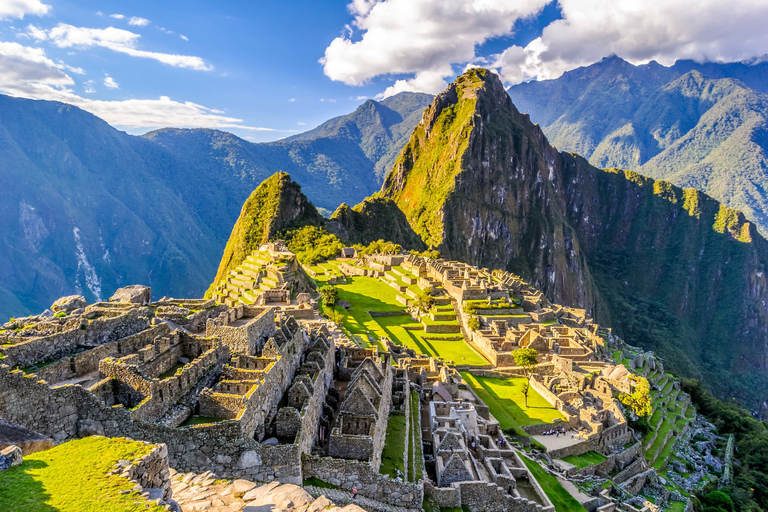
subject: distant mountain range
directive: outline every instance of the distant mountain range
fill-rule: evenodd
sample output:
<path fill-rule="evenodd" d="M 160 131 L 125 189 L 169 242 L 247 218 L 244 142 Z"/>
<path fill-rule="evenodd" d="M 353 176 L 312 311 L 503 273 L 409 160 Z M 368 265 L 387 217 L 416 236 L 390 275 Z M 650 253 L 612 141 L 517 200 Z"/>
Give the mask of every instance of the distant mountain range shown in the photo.
<path fill-rule="evenodd" d="M 654 178 L 667 180 L 679 186 L 696 188 L 734 208 L 739 209 L 755 222 L 763 234 L 768 233 L 768 95 L 768 61 L 751 65 L 743 63 L 720 64 L 679 61 L 669 68 L 654 62 L 637 67 L 613 55 L 593 65 L 565 73 L 559 79 L 519 84 L 507 90 L 515 104 L 541 126 L 551 143 L 561 150 L 579 153 L 596 166 L 603 168 L 615 167 L 634 170 Z"/>
<path fill-rule="evenodd" d="M 379 102 L 368 100 L 352 113 L 331 120 L 307 133 L 272 143 L 254 144 L 222 131 L 169 129 L 152 132 L 140 137 L 119 132 L 97 117 L 68 104 L 0 96 L 0 178 L 5 188 L 0 203 L 0 319 L 41 311 L 59 296 L 82 292 L 90 301 L 107 298 L 118 287 L 135 283 L 152 285 L 155 296 L 202 296 L 215 274 L 218 260 L 243 203 L 261 181 L 280 170 L 289 171 L 301 181 L 310 200 L 329 213 L 343 201 L 354 204 L 378 189 L 386 172 L 432 97 L 424 94 L 403 93 Z"/>

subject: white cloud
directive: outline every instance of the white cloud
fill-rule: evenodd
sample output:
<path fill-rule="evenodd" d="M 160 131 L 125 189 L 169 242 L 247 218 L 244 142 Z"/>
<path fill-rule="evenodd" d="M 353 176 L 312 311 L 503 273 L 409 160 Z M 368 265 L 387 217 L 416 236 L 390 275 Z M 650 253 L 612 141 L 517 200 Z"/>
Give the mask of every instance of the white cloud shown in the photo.
<path fill-rule="evenodd" d="M 104 15 L 103 11 L 98 10 L 95 14 L 100 17 Z"/>
<path fill-rule="evenodd" d="M 325 75 L 332 79 L 350 85 L 361 85 L 378 76 L 402 75 L 378 97 L 387 96 L 403 91 L 438 92 L 446 86 L 446 79 L 454 77 L 456 65 L 462 68 L 479 64 L 496 69 L 508 84 L 524 80 L 553 78 L 570 69 L 595 62 L 601 58 L 614 53 L 636 64 L 655 60 L 668 65 L 679 59 L 740 61 L 768 53 L 768 3 L 764 0 L 645 0 L 557 0 L 563 18 L 550 23 L 539 37 L 524 47 L 512 46 L 500 54 L 484 57 L 477 54 L 477 46 L 494 37 L 511 35 L 516 20 L 537 15 L 550 0 L 351 0 L 347 7 L 355 19 L 326 49 L 321 61 Z"/>
<path fill-rule="evenodd" d="M 125 17 L 124 15 L 120 14 L 111 14 L 109 17 L 116 19 L 124 19 Z"/>
<path fill-rule="evenodd" d="M 445 78 L 453 76 L 452 64 L 469 62 L 475 59 L 476 46 L 493 37 L 510 34 L 517 20 L 538 13 L 550 0 L 354 0 L 348 6 L 355 18 L 353 27 L 347 27 L 346 34 L 333 40 L 320 61 L 323 65 L 325 74 L 332 79 L 350 85 L 362 85 L 375 76 L 393 74 L 408 74 L 414 77 L 395 82 L 384 94 L 389 95 L 400 91 L 413 90 L 435 93 L 446 87 Z M 362 32 L 362 37 L 354 38 L 355 30 Z"/>
<path fill-rule="evenodd" d="M 306 123 L 304 122 L 297 122 L 297 125 L 302 126 L 306 125 Z"/>
<path fill-rule="evenodd" d="M 140 17 L 131 17 L 129 20 L 129 25 L 138 26 L 145 26 L 150 24 L 150 20 Z"/>
<path fill-rule="evenodd" d="M 170 54 L 141 50 L 136 48 L 140 35 L 130 31 L 111 27 L 104 29 L 78 27 L 61 23 L 47 32 L 31 25 L 28 29 L 28 34 L 38 40 L 49 40 L 59 48 L 68 48 L 72 47 L 81 48 L 101 47 L 136 57 L 153 59 L 171 66 L 199 70 L 212 70 L 213 66 L 207 65 L 201 57 L 193 56 Z"/>
<path fill-rule="evenodd" d="M 21 19 L 28 14 L 38 16 L 42 16 L 48 13 L 52 6 L 43 3 L 39 0 L 0 0 L 0 19 L 16 18 Z"/>
<path fill-rule="evenodd" d="M 47 57 L 43 49 L 27 47 L 15 42 L 0 42 L 0 91 L 18 97 L 59 101 L 75 105 L 100 117 L 112 125 L 127 129 L 146 129 L 175 126 L 181 127 L 230 128 L 252 131 L 292 132 L 294 130 L 278 130 L 270 128 L 246 126 L 241 119 L 225 115 L 223 111 L 206 107 L 192 102 L 179 102 L 165 96 L 154 99 L 133 99 L 118 101 L 95 100 L 77 95 L 73 92 L 74 80 L 63 70 L 67 67 Z M 95 92 L 93 79 L 83 82 L 85 94 Z"/>
<path fill-rule="evenodd" d="M 336 99 L 328 98 L 330 99 L 324 98 L 320 98 L 319 102 L 326 102 L 335 103 L 336 101 Z"/>
<path fill-rule="evenodd" d="M 557 77 L 568 70 L 595 62 L 601 58 L 614 53 L 636 64 L 646 63 L 653 59 L 668 66 L 678 59 L 737 61 L 751 58 L 768 52 L 768 32 L 765 24 L 768 17 L 768 4 L 763 0 L 733 0 L 724 3 L 718 0 L 645 0 L 641 2 L 617 2 L 610 0 L 559 0 L 563 19 L 554 21 L 544 29 L 542 35 L 525 47 L 513 46 L 500 55 L 496 64 L 507 82 L 512 83 L 533 78 L 544 79 Z"/>
<path fill-rule="evenodd" d="M 296 100 L 295 98 L 291 98 L 287 101 L 291 102 L 295 102 Z"/>
<path fill-rule="evenodd" d="M 112 77 L 107 74 L 104 79 L 104 86 L 105 86 L 110 89 L 119 89 L 119 85 Z"/>
<path fill-rule="evenodd" d="M 189 41 L 189 38 L 187 36 L 180 34 L 179 36 L 182 40 L 187 41 Z"/>

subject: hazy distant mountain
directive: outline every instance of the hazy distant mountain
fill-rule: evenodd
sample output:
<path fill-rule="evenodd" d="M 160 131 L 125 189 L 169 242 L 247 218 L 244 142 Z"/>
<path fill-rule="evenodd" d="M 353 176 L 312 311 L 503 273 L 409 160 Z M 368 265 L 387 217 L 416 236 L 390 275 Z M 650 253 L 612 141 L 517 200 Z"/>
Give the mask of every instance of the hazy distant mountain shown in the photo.
<path fill-rule="evenodd" d="M 196 204 L 196 210 L 215 216 L 220 212 L 225 212 L 225 218 L 217 219 L 215 229 L 226 230 L 225 237 L 244 200 L 264 179 L 278 171 L 289 172 L 304 188 L 310 200 L 318 207 L 332 212 L 342 201 L 353 204 L 379 189 L 383 179 L 432 97 L 426 94 L 402 93 L 379 102 L 369 99 L 350 114 L 334 118 L 305 133 L 270 143 L 253 144 L 226 132 L 204 129 L 165 129 L 147 133 L 146 137 L 164 146 L 197 174 L 205 174 L 207 180 L 213 180 L 217 186 L 227 189 L 228 193 L 218 201 L 210 195 L 217 195 L 214 190 L 205 195 L 204 204 Z M 188 194 L 197 194 L 198 183 L 180 183 Z"/>
<path fill-rule="evenodd" d="M 740 63 L 723 64 L 680 61 L 668 68 L 653 62 L 643 66 L 635 66 L 614 56 L 587 67 L 572 71 L 555 80 L 525 83 L 510 88 L 509 94 L 521 111 L 530 113 L 532 121 L 539 123 L 552 144 L 562 150 L 581 153 L 599 168 L 618 167 L 631 169 L 656 178 L 666 179 L 677 185 L 697 188 L 730 206 L 741 210 L 756 223 L 763 233 L 768 233 L 768 144 L 768 62 L 751 65 Z"/>
<path fill-rule="evenodd" d="M 432 97 L 428 95 L 404 93 L 379 102 L 368 100 L 351 114 L 333 119 L 308 133 L 274 143 L 254 144 L 219 130 L 159 130 L 140 137 L 125 134 L 79 108 L 56 102 L 26 100 L 0 95 L 0 178 L 4 186 L 0 203 L 0 319 L 41 311 L 62 295 L 83 292 L 89 300 L 108 297 L 117 287 L 134 283 L 151 284 L 155 296 L 201 296 L 216 273 L 217 264 L 243 203 L 259 183 L 279 170 L 289 171 L 301 182 L 308 197 L 318 206 L 333 211 L 341 202 L 356 203 L 379 188 L 384 174 Z"/>

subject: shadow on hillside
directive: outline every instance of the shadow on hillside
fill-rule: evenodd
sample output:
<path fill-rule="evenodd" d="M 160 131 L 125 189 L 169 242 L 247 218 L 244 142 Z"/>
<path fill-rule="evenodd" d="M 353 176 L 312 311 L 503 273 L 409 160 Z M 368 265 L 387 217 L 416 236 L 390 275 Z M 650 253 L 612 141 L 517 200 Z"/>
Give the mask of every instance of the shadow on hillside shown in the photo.
<path fill-rule="evenodd" d="M 45 502 L 52 497 L 45 489 L 42 483 L 31 472 L 48 466 L 46 462 L 35 460 L 26 460 L 21 465 L 11 468 L 0 473 L 0 509 L 4 512 L 18 511 L 41 512 L 57 512 L 61 509 L 50 506 Z"/>

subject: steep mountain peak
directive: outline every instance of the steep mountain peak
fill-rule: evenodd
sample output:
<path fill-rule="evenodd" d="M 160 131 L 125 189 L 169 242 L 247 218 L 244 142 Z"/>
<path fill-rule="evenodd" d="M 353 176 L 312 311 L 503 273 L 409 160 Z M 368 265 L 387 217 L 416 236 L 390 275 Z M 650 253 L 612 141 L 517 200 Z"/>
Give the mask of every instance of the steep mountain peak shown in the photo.
<path fill-rule="evenodd" d="M 215 286 L 233 269 L 239 265 L 251 253 L 281 230 L 297 225 L 322 225 L 323 219 L 314 206 L 301 191 L 301 186 L 292 180 L 288 173 L 278 172 L 265 180 L 253 191 L 244 204 L 225 248 L 215 279 L 206 295 L 209 296 Z"/>

